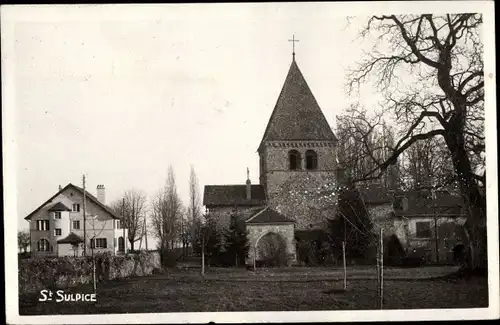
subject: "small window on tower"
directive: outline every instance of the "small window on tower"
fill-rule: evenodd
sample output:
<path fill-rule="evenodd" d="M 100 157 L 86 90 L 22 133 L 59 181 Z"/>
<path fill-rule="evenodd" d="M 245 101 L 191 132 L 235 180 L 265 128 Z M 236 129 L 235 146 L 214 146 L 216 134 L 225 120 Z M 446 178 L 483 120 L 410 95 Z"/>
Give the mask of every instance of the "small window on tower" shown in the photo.
<path fill-rule="evenodd" d="M 307 152 L 306 150 L 306 169 L 309 170 L 316 170 L 317 168 L 318 162 L 318 158 L 316 152 L 312 150 L 308 150 Z"/>
<path fill-rule="evenodd" d="M 300 168 L 300 154 L 299 152 L 295 150 L 291 150 L 289 153 L 289 169 L 292 170 L 299 170 Z"/>

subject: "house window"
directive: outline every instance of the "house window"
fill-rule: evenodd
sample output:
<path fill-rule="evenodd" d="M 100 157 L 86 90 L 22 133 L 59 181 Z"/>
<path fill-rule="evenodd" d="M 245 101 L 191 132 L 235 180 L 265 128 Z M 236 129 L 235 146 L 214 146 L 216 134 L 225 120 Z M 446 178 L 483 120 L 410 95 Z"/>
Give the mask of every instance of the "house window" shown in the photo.
<path fill-rule="evenodd" d="M 430 238 L 431 236 L 431 223 L 429 222 L 416 222 L 416 237 L 421 238 Z"/>
<path fill-rule="evenodd" d="M 107 248 L 107 239 L 105 238 L 100 238 L 94 239 L 92 238 L 90 242 L 91 248 Z"/>
<path fill-rule="evenodd" d="M 300 168 L 301 159 L 300 154 L 297 150 L 291 150 L 289 153 L 289 169 L 292 170 L 299 170 Z"/>
<path fill-rule="evenodd" d="M 56 236 L 61 236 L 62 232 L 60 228 L 56 228 L 54 229 L 55 235 Z"/>
<path fill-rule="evenodd" d="M 121 221 L 120 220 L 116 220 L 116 229 L 121 229 Z"/>
<path fill-rule="evenodd" d="M 316 152 L 312 150 L 308 150 L 307 152 L 306 150 L 306 169 L 309 170 L 316 170 L 317 168 L 318 162 L 318 158 Z"/>
<path fill-rule="evenodd" d="M 45 231 L 49 230 L 49 220 L 37 220 L 36 227 L 37 230 L 40 231 Z"/>
<path fill-rule="evenodd" d="M 80 210 L 80 204 L 73 204 L 72 209 L 73 212 L 79 212 Z"/>
<path fill-rule="evenodd" d="M 56 211 L 55 213 L 54 211 L 54 215 L 55 219 L 61 219 L 61 212 L 60 211 Z"/>
<path fill-rule="evenodd" d="M 123 237 L 119 237 L 118 240 L 118 250 L 123 252 L 125 248 L 125 244 L 124 239 Z"/>
<path fill-rule="evenodd" d="M 80 229 L 80 221 L 73 221 L 73 229 Z"/>
<path fill-rule="evenodd" d="M 50 245 L 48 241 L 49 240 L 44 239 L 40 239 L 37 243 L 37 250 L 41 252 L 41 251 L 45 251 L 46 252 L 50 251 Z"/>

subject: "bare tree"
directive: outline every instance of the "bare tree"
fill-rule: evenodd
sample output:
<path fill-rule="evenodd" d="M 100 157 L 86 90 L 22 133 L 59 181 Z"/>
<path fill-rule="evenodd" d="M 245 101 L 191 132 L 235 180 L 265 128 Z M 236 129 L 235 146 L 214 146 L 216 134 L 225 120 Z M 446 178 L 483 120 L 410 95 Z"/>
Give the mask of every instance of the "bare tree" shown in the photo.
<path fill-rule="evenodd" d="M 174 171 L 171 165 L 168 171 L 168 176 L 165 185 L 158 193 L 152 203 L 151 216 L 151 221 L 154 232 L 160 243 L 160 248 L 163 250 L 172 250 L 179 234 L 178 227 L 182 214 L 182 203 L 178 194 L 175 179 Z"/>
<path fill-rule="evenodd" d="M 404 188 L 408 190 L 431 189 L 445 189 L 454 192 L 457 183 L 449 152 L 441 138 L 432 138 L 416 142 L 406 150 L 405 154 L 400 156 L 400 167 Z"/>
<path fill-rule="evenodd" d="M 18 247 L 20 251 L 26 253 L 27 251 L 27 249 L 30 245 L 30 235 L 29 231 L 25 230 L 21 230 L 23 231 L 18 231 L 18 237 L 17 235 L 18 241 Z"/>
<path fill-rule="evenodd" d="M 122 198 L 118 199 L 111 204 L 111 207 L 118 213 L 123 216 L 123 223 L 122 227 L 128 228 L 128 238 L 131 250 L 134 250 L 134 243 L 142 239 L 144 235 L 144 226 L 146 215 L 147 206 L 146 204 L 147 200 L 146 196 L 142 191 L 135 189 L 130 189 L 125 192 Z"/>
<path fill-rule="evenodd" d="M 360 35 L 367 38 L 375 34 L 377 38 L 374 47 L 348 76 L 348 88 L 350 92 L 359 88 L 360 84 L 369 81 L 369 76 L 375 76 L 375 84 L 384 98 L 384 108 L 390 110 L 400 130 L 399 139 L 392 149 L 391 155 L 364 176 L 365 179 L 379 177 L 381 173 L 396 162 L 398 157 L 415 142 L 436 137 L 442 137 L 449 151 L 462 196 L 469 210 L 467 225 L 469 240 L 470 259 L 469 268 L 485 268 L 487 263 L 486 248 L 486 225 L 485 194 L 480 189 L 480 185 L 485 183 L 485 174 L 477 174 L 478 164 L 484 163 L 479 157 L 484 156 L 484 92 L 483 45 L 481 41 L 480 28 L 482 24 L 482 15 L 467 13 L 465 14 L 435 16 L 430 14 L 422 15 L 402 15 L 372 16 Z"/>
<path fill-rule="evenodd" d="M 195 236 L 196 228 L 200 221 L 201 213 L 201 201 L 200 196 L 198 179 L 193 166 L 191 166 L 190 176 L 189 181 L 189 192 L 190 194 L 188 210 L 188 216 L 189 220 L 187 222 L 189 226 L 190 233 L 189 234 L 189 240 L 192 248 L 194 247 L 196 239 Z"/>
<path fill-rule="evenodd" d="M 93 251 L 97 248 L 97 237 L 102 233 L 106 226 L 108 220 L 99 220 L 99 215 L 87 215 L 86 222 L 91 225 L 87 228 L 92 230 L 91 238 L 90 236 L 91 255 L 93 267 L 93 283 L 94 293 L 96 290 L 96 285 L 97 281 L 96 276 L 96 257 Z M 102 226 L 96 229 L 96 221 L 100 221 Z M 107 247 L 107 242 L 106 245 Z"/>
<path fill-rule="evenodd" d="M 347 180 L 351 181 L 356 180 L 360 181 L 370 171 L 377 167 L 377 163 L 381 162 L 390 155 L 390 149 L 394 144 L 394 134 L 392 130 L 388 128 L 381 112 L 376 113 L 370 117 L 365 109 L 357 105 L 353 105 L 347 108 L 343 114 L 337 116 L 337 135 L 339 142 L 337 154 L 339 162 L 339 167 L 343 169 Z M 381 176 L 383 184 L 393 189 L 398 188 L 399 165 L 389 167 Z M 370 181 L 366 181 L 363 183 L 370 183 Z"/>

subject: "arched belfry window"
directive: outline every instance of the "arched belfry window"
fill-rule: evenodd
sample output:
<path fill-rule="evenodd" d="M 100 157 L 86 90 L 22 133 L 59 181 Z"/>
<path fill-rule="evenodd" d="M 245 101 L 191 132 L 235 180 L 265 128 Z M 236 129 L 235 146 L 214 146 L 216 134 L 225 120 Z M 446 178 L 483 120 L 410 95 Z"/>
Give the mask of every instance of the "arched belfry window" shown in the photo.
<path fill-rule="evenodd" d="M 300 153 L 296 150 L 291 150 L 289 153 L 289 169 L 292 170 L 299 170 L 301 167 L 301 160 Z"/>
<path fill-rule="evenodd" d="M 318 165 L 318 158 L 316 152 L 312 150 L 308 150 L 307 152 L 306 150 L 306 169 L 309 170 L 316 170 Z"/>

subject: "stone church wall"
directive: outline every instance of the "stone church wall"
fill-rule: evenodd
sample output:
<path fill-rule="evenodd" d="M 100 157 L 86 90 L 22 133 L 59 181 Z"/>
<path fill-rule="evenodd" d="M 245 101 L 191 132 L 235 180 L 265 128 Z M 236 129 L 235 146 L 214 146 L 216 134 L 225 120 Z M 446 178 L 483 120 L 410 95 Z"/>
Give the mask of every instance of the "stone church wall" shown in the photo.
<path fill-rule="evenodd" d="M 335 209 L 330 208 L 336 204 L 336 197 L 331 196 L 337 182 L 337 168 L 335 150 L 332 143 L 309 141 L 307 142 L 290 142 L 268 143 L 261 155 L 263 162 L 261 167 L 262 175 L 261 179 L 265 184 L 271 206 L 288 217 L 297 221 L 296 228 L 303 229 L 308 228 L 324 221 L 326 217 L 333 217 Z M 301 161 L 299 170 L 289 170 L 289 159 L 288 155 L 290 150 L 295 150 L 300 153 Z M 312 171 L 306 170 L 306 150 L 314 150 L 318 157 L 316 170 Z"/>
<path fill-rule="evenodd" d="M 265 171 L 289 171 L 289 163 L 288 154 L 290 150 L 295 150 L 299 152 L 301 157 L 301 169 L 305 171 L 306 161 L 305 154 L 307 150 L 311 150 L 315 151 L 318 157 L 318 171 L 336 171 L 336 161 L 335 148 L 328 146 L 306 146 L 306 145 L 294 147 L 288 145 L 285 147 L 276 147 L 267 145 L 263 153 L 265 164 Z"/>

